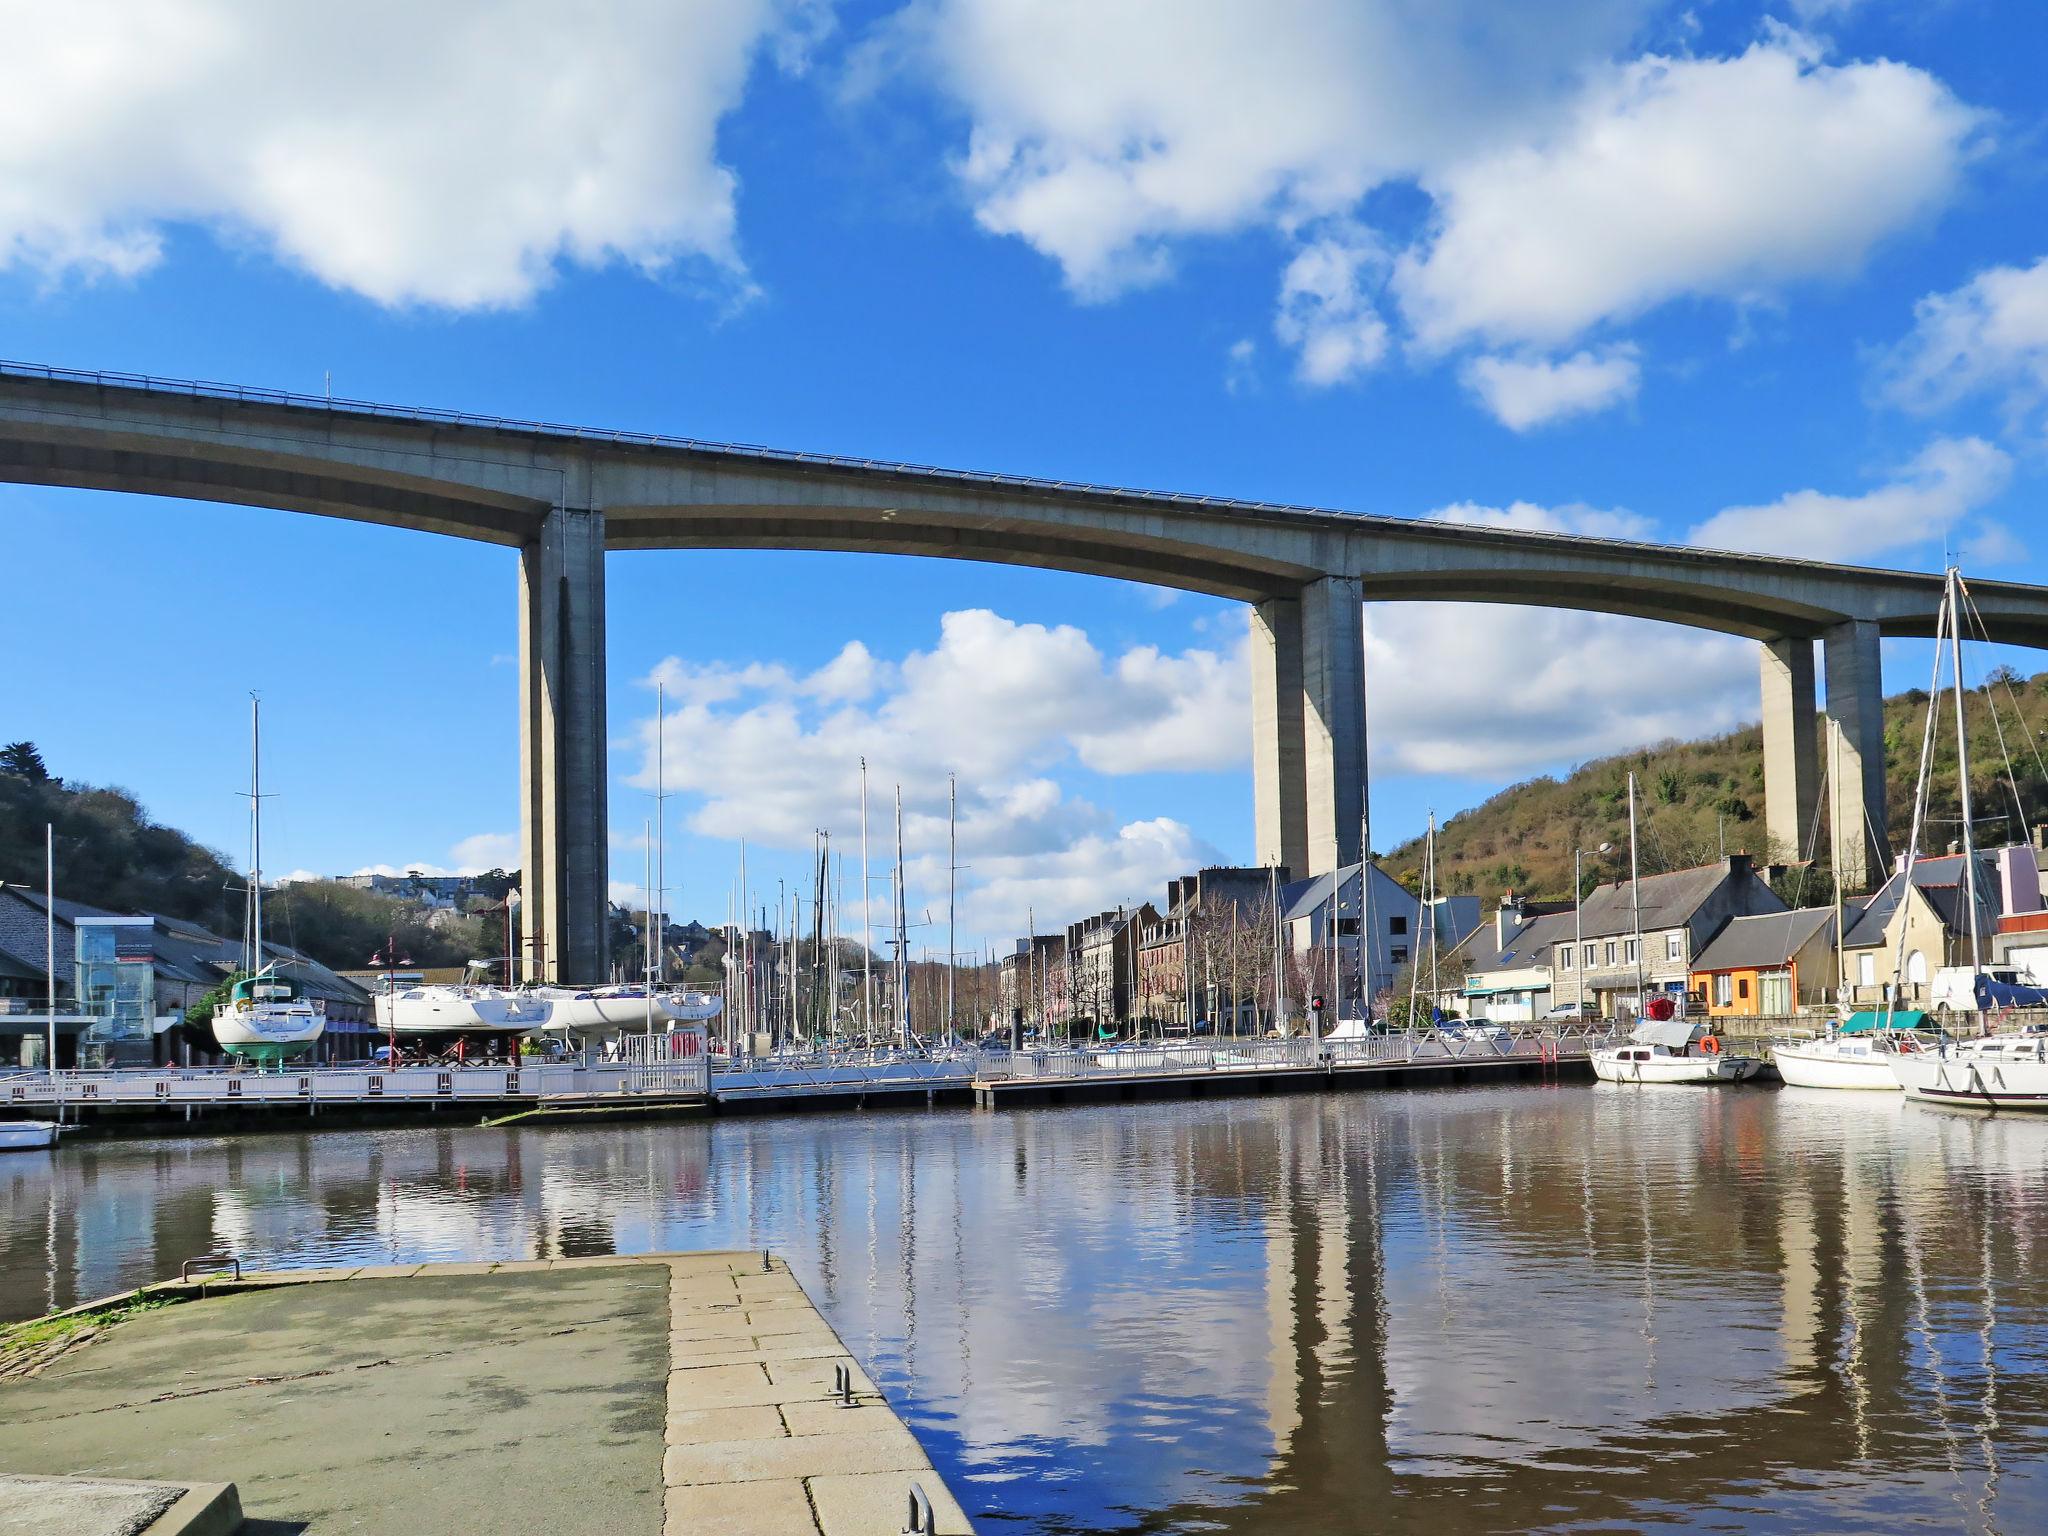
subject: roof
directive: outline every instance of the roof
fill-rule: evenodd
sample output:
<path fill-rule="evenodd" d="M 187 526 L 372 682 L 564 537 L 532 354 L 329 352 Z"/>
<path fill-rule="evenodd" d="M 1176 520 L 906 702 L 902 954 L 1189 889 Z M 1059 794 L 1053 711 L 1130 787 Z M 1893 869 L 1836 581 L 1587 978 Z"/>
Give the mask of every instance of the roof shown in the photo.
<path fill-rule="evenodd" d="M 1558 943 L 1571 941 L 1574 933 L 1572 913 L 1548 913 L 1519 923 L 1509 935 L 1505 946 L 1499 945 L 1497 923 L 1490 921 L 1480 923 L 1456 950 L 1465 960 L 1469 971 L 1477 972 L 1538 966 L 1548 963 L 1551 947 Z"/>
<path fill-rule="evenodd" d="M 1834 911 L 1830 906 L 1731 918 L 1691 962 L 1693 972 L 1727 971 L 1784 965 L 1818 936 L 1824 933 L 1831 943 L 1834 930 Z"/>
<path fill-rule="evenodd" d="M 1962 933 L 1968 930 L 1968 913 L 1961 889 L 1966 873 L 1960 853 L 1920 859 L 1913 867 L 1913 886 L 1919 889 L 1950 933 Z M 1851 924 L 1844 941 L 1846 947 L 1862 948 L 1881 945 L 1905 888 L 1902 875 L 1896 871 L 1866 903 L 1861 917 Z M 1995 932 L 2002 902 L 1996 849 L 1976 852 L 1980 931 Z"/>
<path fill-rule="evenodd" d="M 1727 861 L 1640 878 L 1641 928 L 1646 932 L 1683 926 L 1729 879 L 1762 881 L 1746 860 L 1736 856 Z M 1601 938 L 1633 933 L 1636 923 L 1631 881 L 1619 880 L 1599 886 L 1584 899 L 1582 929 L 1585 938 Z"/>

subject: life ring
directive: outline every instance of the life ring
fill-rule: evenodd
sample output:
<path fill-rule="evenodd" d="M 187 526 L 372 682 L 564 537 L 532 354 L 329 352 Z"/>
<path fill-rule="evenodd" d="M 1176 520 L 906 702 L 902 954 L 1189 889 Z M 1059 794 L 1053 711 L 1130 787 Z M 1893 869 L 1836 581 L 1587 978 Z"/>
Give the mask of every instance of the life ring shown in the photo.
<path fill-rule="evenodd" d="M 1708 1055 L 1718 1055 L 1721 1051 L 1721 1044 L 1717 1037 L 1709 1035 L 1702 1038 L 1699 1043 L 1701 1051 Z"/>

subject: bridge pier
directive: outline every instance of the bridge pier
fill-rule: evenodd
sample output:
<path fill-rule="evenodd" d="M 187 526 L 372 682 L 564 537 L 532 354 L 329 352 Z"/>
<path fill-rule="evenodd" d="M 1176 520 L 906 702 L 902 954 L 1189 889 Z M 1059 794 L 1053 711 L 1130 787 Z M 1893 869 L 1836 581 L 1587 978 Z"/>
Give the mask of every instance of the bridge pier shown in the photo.
<path fill-rule="evenodd" d="M 558 508 L 546 516 L 538 538 L 522 546 L 520 567 L 521 819 L 523 929 L 528 941 L 523 966 L 527 978 L 591 983 L 603 979 L 608 892 L 605 667 L 605 518 L 601 512 Z"/>
<path fill-rule="evenodd" d="M 1357 578 L 1328 577 L 1304 585 L 1298 598 L 1267 599 L 1251 612 L 1256 853 L 1261 864 L 1278 864 L 1294 878 L 1327 872 L 1359 859 L 1366 802 L 1366 719 L 1361 582 Z"/>
<path fill-rule="evenodd" d="M 1788 637 L 1761 643 L 1762 724 L 1768 853 L 1771 862 L 1802 857 L 1812 833 L 1817 796 L 1817 724 L 1814 647 L 1810 638 Z"/>
<path fill-rule="evenodd" d="M 1886 787 L 1880 627 L 1869 620 L 1852 620 L 1829 627 L 1823 634 L 1827 711 L 1838 726 L 1839 760 L 1830 764 L 1831 811 L 1842 852 L 1842 882 L 1846 890 L 1860 890 L 1886 873 L 1890 860 L 1886 815 Z"/>

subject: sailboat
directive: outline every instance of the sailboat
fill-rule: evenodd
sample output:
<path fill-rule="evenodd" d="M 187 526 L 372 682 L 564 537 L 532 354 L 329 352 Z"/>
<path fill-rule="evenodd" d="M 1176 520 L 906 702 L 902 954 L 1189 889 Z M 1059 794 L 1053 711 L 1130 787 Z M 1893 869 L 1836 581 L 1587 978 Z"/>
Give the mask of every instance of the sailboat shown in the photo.
<path fill-rule="evenodd" d="M 1932 1048 L 1893 1052 L 1886 1061 L 1896 1082 L 1911 1099 L 1985 1109 L 2048 1111 L 2048 1036 L 2036 1026 L 2021 1034 L 1952 1041 L 1944 1037 Z M 1930 689 L 1913 823 L 1901 883 L 1901 900 L 1908 898 L 1919 850 L 1940 694 L 1939 682 L 1944 640 L 1951 660 L 1958 757 L 1963 893 L 1970 929 L 1970 968 L 1979 1021 L 2000 986 L 1984 973 L 1976 854 L 1973 832 L 1960 636 L 1964 587 L 1959 570 L 1951 565 L 1946 572 L 1944 598 L 1936 634 L 1935 687 Z M 1892 995 L 1897 996 L 1897 979 L 1904 966 L 1905 933 L 1902 927 Z M 1883 1014 L 1888 1025 L 1893 1011 L 1889 1000 Z"/>
<path fill-rule="evenodd" d="M 1887 1028 L 1876 1013 L 1856 1015 L 1817 1038 L 1787 1038 L 1772 1042 L 1772 1060 L 1785 1084 L 1792 1087 L 1896 1093 L 1901 1087 L 1890 1065 L 1893 1055 L 1918 1050 L 1923 1042 L 1912 1032 Z M 1842 960 L 1847 924 L 1840 877 L 1842 859 L 1838 771 L 1841 759 L 1839 722 L 1830 717 L 1828 775 L 1831 797 L 1832 864 L 1834 872 L 1835 942 L 1838 976 L 1846 974 Z"/>
<path fill-rule="evenodd" d="M 1755 1074 L 1761 1064 L 1756 1059 L 1725 1054 L 1703 1021 L 1671 1017 L 1668 999 L 1660 998 L 1667 1017 L 1644 1017 L 1644 985 L 1639 874 L 1636 833 L 1636 780 L 1633 771 L 1628 776 L 1631 899 L 1634 910 L 1633 948 L 1637 967 L 1637 1021 L 1629 1037 L 1617 1043 L 1595 1047 L 1590 1053 L 1595 1074 L 1601 1081 L 1618 1083 L 1708 1085 L 1743 1081 Z"/>
<path fill-rule="evenodd" d="M 250 910 L 250 945 L 245 960 L 245 974 L 232 981 L 229 1000 L 214 1013 L 212 1027 L 216 1041 L 229 1054 L 267 1065 L 309 1050 L 324 1031 L 325 1018 L 304 999 L 297 983 L 279 974 L 274 963 L 265 961 L 262 925 L 260 742 L 260 699 L 252 693 L 252 849 L 249 882 Z"/>

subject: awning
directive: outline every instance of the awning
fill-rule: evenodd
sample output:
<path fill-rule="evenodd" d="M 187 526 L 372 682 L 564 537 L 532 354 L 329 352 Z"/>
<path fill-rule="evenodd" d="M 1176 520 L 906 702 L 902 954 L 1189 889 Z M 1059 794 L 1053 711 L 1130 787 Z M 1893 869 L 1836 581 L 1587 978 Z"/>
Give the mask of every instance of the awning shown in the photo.
<path fill-rule="evenodd" d="M 1880 1030 L 1888 1028 L 1905 1031 L 1915 1030 L 1921 1027 L 1926 1017 L 1924 1010 L 1892 1010 L 1888 1015 L 1882 1010 L 1866 1010 L 1854 1012 L 1841 1027 L 1840 1033 L 1849 1034 Z"/>

